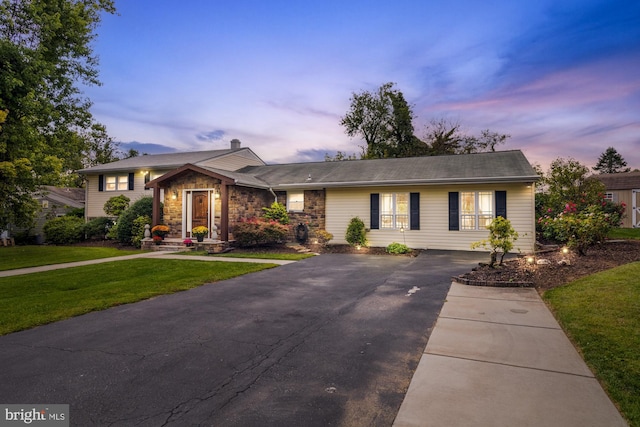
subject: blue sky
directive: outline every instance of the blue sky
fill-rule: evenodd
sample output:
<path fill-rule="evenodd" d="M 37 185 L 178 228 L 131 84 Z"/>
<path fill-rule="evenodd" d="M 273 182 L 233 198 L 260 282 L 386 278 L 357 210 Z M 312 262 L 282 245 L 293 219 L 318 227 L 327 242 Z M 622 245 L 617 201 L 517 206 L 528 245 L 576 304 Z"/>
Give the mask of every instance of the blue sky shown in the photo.
<path fill-rule="evenodd" d="M 84 89 L 93 103 L 92 112 L 116 141 L 148 153 L 226 148 L 235 137 L 269 163 L 322 160 L 325 153 L 360 152 L 361 141 L 347 137 L 338 121 L 348 111 L 351 93 L 374 89 L 387 82 L 395 82 L 413 108 L 415 133 L 420 138 L 430 120 L 444 119 L 459 122 L 467 133 L 478 134 L 483 128 L 512 135 L 502 149 L 522 149 L 531 162 L 540 164 L 545 170 L 555 157 L 572 157 L 591 167 L 608 146 L 614 146 L 632 168 L 640 168 L 640 2 L 624 0 L 505 0 L 495 1 L 451 0 L 445 1 L 411 0 L 237 1 L 187 0 L 179 3 L 162 0 L 116 0 L 118 15 L 105 15 L 94 46 L 100 61 L 101 86 Z"/>

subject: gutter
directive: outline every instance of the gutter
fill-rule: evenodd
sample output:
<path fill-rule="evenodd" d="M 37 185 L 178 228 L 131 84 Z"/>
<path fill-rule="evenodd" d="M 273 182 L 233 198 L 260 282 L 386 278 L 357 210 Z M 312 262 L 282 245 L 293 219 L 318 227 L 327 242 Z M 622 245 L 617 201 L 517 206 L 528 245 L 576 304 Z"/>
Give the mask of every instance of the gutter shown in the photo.
<path fill-rule="evenodd" d="M 276 204 L 278 201 L 277 195 L 275 193 L 272 188 L 273 187 L 269 187 L 268 189 L 270 193 L 274 196 L 274 200 Z"/>

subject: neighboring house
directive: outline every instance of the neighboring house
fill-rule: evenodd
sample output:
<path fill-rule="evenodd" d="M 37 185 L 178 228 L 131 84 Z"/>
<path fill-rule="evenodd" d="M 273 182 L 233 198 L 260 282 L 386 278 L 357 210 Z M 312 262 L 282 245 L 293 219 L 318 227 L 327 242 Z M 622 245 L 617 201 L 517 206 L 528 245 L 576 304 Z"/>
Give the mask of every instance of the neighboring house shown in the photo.
<path fill-rule="evenodd" d="M 177 153 L 138 156 L 106 164 L 99 165 L 77 171 L 86 177 L 86 201 L 85 218 L 89 220 L 98 217 L 106 216 L 104 209 L 105 203 L 114 196 L 123 195 L 129 198 L 132 203 L 144 196 L 151 196 L 153 192 L 145 188 L 145 184 L 185 164 L 191 164 L 228 170 L 235 170 L 250 165 L 264 165 L 263 161 L 248 148 L 241 148 L 239 140 L 233 140 L 230 149 L 225 149 L 195 152 Z"/>
<path fill-rule="evenodd" d="M 164 223 L 171 227 L 170 237 L 186 238 L 195 225 L 204 225 L 218 232 L 208 237 L 227 241 L 233 239 L 233 227 L 238 221 L 262 215 L 262 208 L 276 201 L 284 204 L 289 212 L 292 224 L 308 224 L 311 238 L 315 230 L 324 229 L 335 236 L 331 243 L 344 244 L 347 226 L 353 217 L 360 217 L 366 224 L 369 245 L 383 247 L 393 242 L 404 243 L 411 248 L 457 250 L 470 250 L 471 243 L 488 238 L 486 227 L 497 215 L 508 218 L 520 236 L 514 247 L 526 251 L 533 251 L 535 240 L 534 186 L 538 176 L 520 150 L 509 151 L 446 156 L 267 165 L 254 156 L 250 159 L 254 164 L 226 164 L 219 156 L 208 162 L 187 162 L 169 171 L 166 163 L 173 155 L 166 155 L 162 168 L 152 168 L 151 160 L 158 156 L 147 156 L 148 164 L 134 171 L 122 168 L 123 161 L 112 164 L 113 169 L 124 175 L 131 173 L 140 174 L 140 170 L 167 171 L 163 175 L 149 181 L 144 185 L 154 191 L 154 225 L 160 216 L 160 202 L 163 202 Z M 108 199 L 100 193 L 94 167 L 84 173 L 93 173 L 87 195 L 92 213 Z M 104 174 L 108 165 L 104 165 L 99 173 Z M 119 194 L 111 190 L 106 196 Z M 102 195 L 97 202 L 90 199 Z"/>
<path fill-rule="evenodd" d="M 18 233 L 28 232 L 30 236 L 35 236 L 36 243 L 44 243 L 44 237 L 43 226 L 49 220 L 56 217 L 63 216 L 74 209 L 80 209 L 85 207 L 85 190 L 80 188 L 63 188 L 51 186 L 44 186 L 32 197 L 37 200 L 40 209 L 35 219 L 34 227 L 28 229 L 11 227 L 10 234 L 14 236 Z"/>
<path fill-rule="evenodd" d="M 626 206 L 626 214 L 622 226 L 624 228 L 636 228 L 640 227 L 640 171 L 632 172 L 594 175 L 605 185 L 605 198 L 616 203 L 624 203 Z"/>

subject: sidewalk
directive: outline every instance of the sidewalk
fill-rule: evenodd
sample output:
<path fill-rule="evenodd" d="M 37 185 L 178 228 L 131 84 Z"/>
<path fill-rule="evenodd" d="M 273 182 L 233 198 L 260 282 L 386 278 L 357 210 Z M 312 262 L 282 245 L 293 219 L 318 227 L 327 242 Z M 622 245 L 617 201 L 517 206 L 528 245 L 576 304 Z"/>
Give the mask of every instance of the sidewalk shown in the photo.
<path fill-rule="evenodd" d="M 211 256 L 198 256 L 180 255 L 173 252 L 147 252 L 139 254 L 121 256 L 66 263 L 48 265 L 18 269 L 2 271 L 0 271 L 0 277 L 8 277 L 61 269 L 118 261 L 140 258 L 155 258 L 176 259 L 193 260 L 212 261 L 235 262 L 269 263 L 281 265 L 291 263 L 296 261 L 266 259 L 221 257 Z"/>
<path fill-rule="evenodd" d="M 439 317 L 394 423 L 394 427 L 425 426 L 493 426 L 560 426 L 564 427 L 605 426 L 623 426 L 627 425 L 534 289 L 522 288 L 491 288 L 467 286 L 453 283 Z"/>

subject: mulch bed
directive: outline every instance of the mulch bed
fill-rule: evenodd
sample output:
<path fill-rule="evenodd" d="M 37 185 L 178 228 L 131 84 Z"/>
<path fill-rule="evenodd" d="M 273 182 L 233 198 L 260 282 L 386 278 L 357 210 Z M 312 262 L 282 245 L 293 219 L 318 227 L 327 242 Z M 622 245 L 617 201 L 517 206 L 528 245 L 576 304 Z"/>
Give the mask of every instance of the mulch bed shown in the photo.
<path fill-rule="evenodd" d="M 640 261 L 640 241 L 610 241 L 594 247 L 590 248 L 585 256 L 580 256 L 572 252 L 564 255 L 560 249 L 556 250 L 536 253 L 534 265 L 529 263 L 525 257 L 507 260 L 500 267 L 492 268 L 485 265 L 479 266 L 472 271 L 460 276 L 462 282 L 469 280 L 470 284 L 496 286 L 522 286 L 528 284 L 534 286 L 540 290 L 550 289 L 598 272 L 636 261 Z"/>

